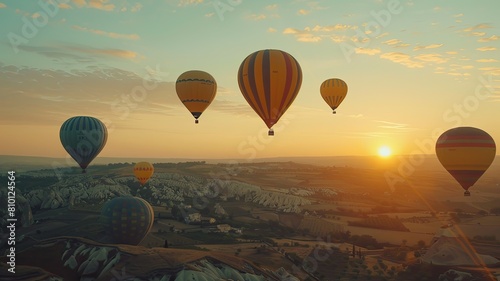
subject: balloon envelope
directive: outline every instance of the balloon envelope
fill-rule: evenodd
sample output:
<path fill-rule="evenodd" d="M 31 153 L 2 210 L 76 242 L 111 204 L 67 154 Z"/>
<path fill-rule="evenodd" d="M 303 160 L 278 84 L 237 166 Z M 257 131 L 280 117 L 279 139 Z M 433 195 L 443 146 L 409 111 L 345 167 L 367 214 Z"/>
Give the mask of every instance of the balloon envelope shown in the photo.
<path fill-rule="evenodd" d="M 148 202 L 141 198 L 128 196 L 114 198 L 105 204 L 102 209 L 101 214 L 106 219 L 109 230 L 116 244 L 123 244 L 138 245 L 151 230 L 154 220 L 154 212 L 151 206 Z"/>
<path fill-rule="evenodd" d="M 65 121 L 60 128 L 60 140 L 64 148 L 69 154 L 80 166 L 84 171 L 91 162 L 101 151 L 104 147 L 107 141 L 107 135 L 108 137 L 107 129 L 103 123 L 96 118 L 87 116 L 75 116 Z"/>
<path fill-rule="evenodd" d="M 192 70 L 183 73 L 178 78 L 176 82 L 176 90 L 178 97 L 195 118 L 197 123 L 198 119 L 201 115 L 214 99 L 216 94 L 217 86 L 215 79 L 207 72 L 196 70 Z"/>
<path fill-rule="evenodd" d="M 457 127 L 444 132 L 438 139 L 436 143 L 436 155 L 443 166 L 458 182 L 466 192 L 483 174 L 489 167 L 495 158 L 496 150 L 496 146 L 492 137 L 487 133 L 480 129 L 471 127 Z"/>
<path fill-rule="evenodd" d="M 265 123 L 269 129 L 277 122 L 293 102 L 297 95 L 301 86 L 302 78 L 302 72 L 299 63 L 289 54 L 283 51 L 277 50 L 261 50 L 251 54 L 244 59 L 240 66 L 238 73 L 238 83 L 241 91 L 244 97 L 249 104 Z"/>
<path fill-rule="evenodd" d="M 337 78 L 328 79 L 323 82 L 320 87 L 320 91 L 321 95 L 327 104 L 330 106 L 334 113 L 336 113 L 335 110 L 342 102 L 346 96 L 348 91 L 348 87 L 346 83 L 342 80 Z"/>
<path fill-rule="evenodd" d="M 152 164 L 148 162 L 139 162 L 135 164 L 134 169 L 134 174 L 139 182 L 143 185 L 147 182 L 154 172 L 154 168 Z"/>

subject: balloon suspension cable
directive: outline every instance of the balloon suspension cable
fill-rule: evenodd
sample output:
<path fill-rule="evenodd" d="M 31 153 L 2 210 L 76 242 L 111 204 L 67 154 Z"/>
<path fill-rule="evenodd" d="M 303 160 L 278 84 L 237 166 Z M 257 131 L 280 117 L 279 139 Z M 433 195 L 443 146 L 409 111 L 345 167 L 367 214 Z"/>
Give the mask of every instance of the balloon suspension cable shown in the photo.
<path fill-rule="evenodd" d="M 271 127 L 271 129 L 269 129 L 268 134 L 268 136 L 274 136 L 274 131 Z"/>
<path fill-rule="evenodd" d="M 198 124 L 199 122 L 199 120 L 197 119 L 195 119 L 195 124 Z"/>

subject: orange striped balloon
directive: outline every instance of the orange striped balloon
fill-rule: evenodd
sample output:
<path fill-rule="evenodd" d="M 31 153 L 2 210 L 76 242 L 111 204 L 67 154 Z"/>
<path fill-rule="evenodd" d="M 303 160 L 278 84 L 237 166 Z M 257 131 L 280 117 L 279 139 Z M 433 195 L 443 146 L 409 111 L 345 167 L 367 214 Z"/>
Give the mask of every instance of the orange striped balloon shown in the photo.
<path fill-rule="evenodd" d="M 439 160 L 444 167 L 459 183 L 465 191 L 464 195 L 470 195 L 468 189 L 476 183 L 476 182 L 490 166 L 494 159 L 496 154 L 496 146 L 492 137 L 487 133 L 480 129 L 471 127 L 457 127 L 449 130 L 443 133 L 438 139 L 436 143 L 436 154 Z"/>
<path fill-rule="evenodd" d="M 298 94 L 302 81 L 302 72 L 299 63 L 289 54 L 283 51 L 268 49 L 255 52 L 246 57 L 240 66 L 238 73 L 238 83 L 241 91 L 244 97 L 249 104 L 265 123 L 269 129 L 269 135 L 273 135 L 272 126 L 275 125 L 292 103 Z"/>
<path fill-rule="evenodd" d="M 138 162 L 134 167 L 134 174 L 139 182 L 143 185 L 148 181 L 153 174 L 154 172 L 154 168 L 152 164 L 148 162 Z"/>
<path fill-rule="evenodd" d="M 336 109 L 342 102 L 346 96 L 348 91 L 348 87 L 346 83 L 342 80 L 337 78 L 331 78 L 333 79 L 328 79 L 323 82 L 320 87 L 320 91 L 321 95 L 325 101 L 331 108 L 334 114 L 336 113 Z"/>

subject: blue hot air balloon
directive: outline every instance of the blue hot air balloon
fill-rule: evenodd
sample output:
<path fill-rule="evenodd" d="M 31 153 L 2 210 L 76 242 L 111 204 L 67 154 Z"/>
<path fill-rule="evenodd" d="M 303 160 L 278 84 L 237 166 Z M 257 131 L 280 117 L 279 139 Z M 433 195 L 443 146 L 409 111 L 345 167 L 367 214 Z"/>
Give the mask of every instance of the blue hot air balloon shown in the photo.
<path fill-rule="evenodd" d="M 93 117 L 85 116 L 75 116 L 65 121 L 60 129 L 60 139 L 64 148 L 69 154 L 79 165 L 83 169 L 81 173 L 85 173 L 85 170 L 94 158 L 99 154 L 106 144 L 107 138 L 107 130 L 104 124 L 99 120 Z"/>
<path fill-rule="evenodd" d="M 123 196 L 114 198 L 106 203 L 102 208 L 101 215 L 105 218 L 106 224 L 115 243 L 122 244 L 138 245 L 151 230 L 154 220 L 154 212 L 151 206 L 148 202 L 141 198 L 129 196 Z"/>

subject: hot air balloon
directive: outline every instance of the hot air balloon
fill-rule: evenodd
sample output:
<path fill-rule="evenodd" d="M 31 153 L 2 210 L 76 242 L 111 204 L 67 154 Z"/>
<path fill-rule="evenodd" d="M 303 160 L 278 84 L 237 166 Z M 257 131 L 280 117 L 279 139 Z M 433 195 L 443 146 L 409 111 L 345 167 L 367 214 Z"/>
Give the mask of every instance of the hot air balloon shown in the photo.
<path fill-rule="evenodd" d="M 101 215 L 105 218 L 106 224 L 115 243 L 122 244 L 138 245 L 151 230 L 154 220 L 154 212 L 151 206 L 148 202 L 141 198 L 129 196 L 124 196 L 122 197 L 116 197 L 106 203 L 102 208 Z"/>
<path fill-rule="evenodd" d="M 82 169 L 82 173 L 85 173 L 87 167 L 94 158 L 99 154 L 106 144 L 107 138 L 107 130 L 104 124 L 99 120 L 93 117 L 83 116 L 75 116 L 65 121 L 60 129 L 60 139 L 64 148 L 75 161 L 79 164 Z"/>
<path fill-rule="evenodd" d="M 198 123 L 198 119 L 203 112 L 208 107 L 215 97 L 217 89 L 217 84 L 214 78 L 207 72 L 196 70 L 192 70 L 183 73 L 178 78 L 176 82 L 176 90 L 178 97 L 195 118 L 195 123 Z"/>
<path fill-rule="evenodd" d="M 241 64 L 238 73 L 238 83 L 241 91 L 244 97 L 249 104 L 265 123 L 269 129 L 269 136 L 275 135 L 272 126 L 276 124 L 295 99 L 301 86 L 302 78 L 302 72 L 299 63 L 289 54 L 280 50 L 270 50 L 268 49 L 255 52 L 246 57 Z"/>
<path fill-rule="evenodd" d="M 154 172 L 154 168 L 152 164 L 148 162 L 139 162 L 135 164 L 134 169 L 134 174 L 139 182 L 143 185 L 147 182 Z"/>
<path fill-rule="evenodd" d="M 336 113 L 336 109 L 342 102 L 346 96 L 348 89 L 347 84 L 343 80 L 336 78 L 328 79 L 323 82 L 320 87 L 320 91 L 321 95 L 325 101 L 332 109 L 334 114 Z"/>
<path fill-rule="evenodd" d="M 492 163 L 495 157 L 496 151 L 496 146 L 494 141 L 489 134 L 480 129 L 471 127 L 457 127 L 444 132 L 438 139 L 436 143 L 436 154 L 439 160 L 446 170 L 455 178 L 465 191 L 463 196 L 470 196 L 469 188 L 479 179 Z"/>

